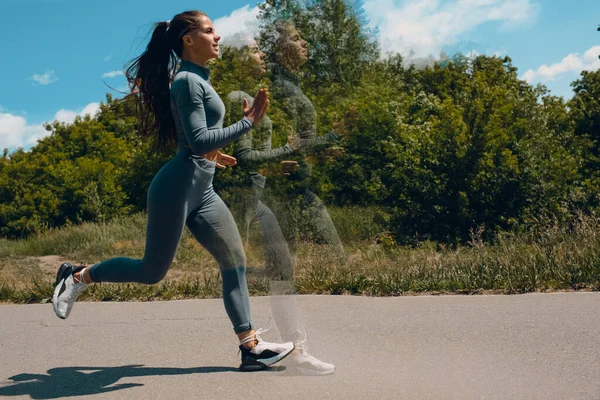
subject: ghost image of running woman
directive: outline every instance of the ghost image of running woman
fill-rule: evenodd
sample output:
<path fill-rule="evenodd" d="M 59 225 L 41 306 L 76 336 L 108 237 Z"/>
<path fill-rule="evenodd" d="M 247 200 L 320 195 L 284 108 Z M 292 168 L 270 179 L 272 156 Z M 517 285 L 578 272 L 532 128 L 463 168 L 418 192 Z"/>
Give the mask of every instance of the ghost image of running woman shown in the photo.
<path fill-rule="evenodd" d="M 321 154 L 339 142 L 339 135 L 332 131 L 320 136 L 316 136 L 316 110 L 308 98 L 303 94 L 298 85 L 298 69 L 306 60 L 306 44 L 292 23 L 283 20 L 274 26 L 273 46 L 267 49 L 268 54 L 263 53 L 254 39 L 248 37 L 239 51 L 229 49 L 229 56 L 242 59 L 245 67 L 253 72 L 254 80 L 244 80 L 244 86 L 228 94 L 227 99 L 232 121 L 241 117 L 235 113 L 245 101 L 250 104 L 255 100 L 246 92 L 254 90 L 255 83 L 267 74 L 267 58 L 273 91 L 278 95 L 291 128 L 287 144 L 274 148 L 272 144 L 274 125 L 268 116 L 258 125 L 235 141 L 234 154 L 237 160 L 238 175 L 243 176 L 247 189 L 239 199 L 236 209 L 241 209 L 239 225 L 243 225 L 248 245 L 251 227 L 258 226 L 260 233 L 260 242 L 264 256 L 266 274 L 270 282 L 271 305 L 274 322 L 283 340 L 295 342 L 297 349 L 285 360 L 284 365 L 290 365 L 303 375 L 325 375 L 335 372 L 334 364 L 324 362 L 309 354 L 306 344 L 308 337 L 300 318 L 294 295 L 294 258 L 292 254 L 295 247 L 299 217 L 303 226 L 307 226 L 311 236 L 332 249 L 341 261 L 345 251 L 330 217 L 321 200 L 309 189 L 311 167 L 306 158 L 312 154 Z M 284 190 L 272 191 L 268 183 L 274 179 L 283 182 Z M 279 220 L 283 220 L 285 225 L 283 230 Z"/>

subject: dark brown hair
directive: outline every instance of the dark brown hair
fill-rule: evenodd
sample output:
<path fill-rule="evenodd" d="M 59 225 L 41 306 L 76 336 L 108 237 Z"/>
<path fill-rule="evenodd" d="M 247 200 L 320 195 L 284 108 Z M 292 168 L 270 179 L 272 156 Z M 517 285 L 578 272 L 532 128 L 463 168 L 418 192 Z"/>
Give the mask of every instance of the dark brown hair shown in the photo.
<path fill-rule="evenodd" d="M 182 36 L 200 27 L 200 18 L 207 15 L 199 11 L 187 11 L 176 15 L 170 22 L 159 22 L 154 25 L 152 35 L 145 51 L 140 55 L 127 63 L 125 73 L 131 93 L 135 96 L 136 110 L 140 119 L 140 126 L 139 135 L 155 139 L 157 144 L 160 149 L 168 148 L 176 142 L 176 132 L 175 125 L 170 108 L 170 99 L 169 90 L 177 65 L 177 58 L 181 58 L 183 47 Z"/>

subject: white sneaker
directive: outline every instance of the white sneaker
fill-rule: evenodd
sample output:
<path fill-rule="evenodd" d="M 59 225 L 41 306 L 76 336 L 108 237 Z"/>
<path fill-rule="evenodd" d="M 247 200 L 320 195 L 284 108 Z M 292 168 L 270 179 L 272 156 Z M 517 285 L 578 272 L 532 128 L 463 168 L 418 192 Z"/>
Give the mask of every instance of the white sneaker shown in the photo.
<path fill-rule="evenodd" d="M 296 343 L 296 347 L 300 352 L 295 351 L 286 361 L 286 365 L 296 369 L 296 372 L 303 375 L 309 375 L 316 376 L 333 374 L 335 370 L 335 365 L 321 361 L 308 353 L 308 348 L 306 345 L 306 332 L 298 331 L 304 334 L 304 339 Z"/>
<path fill-rule="evenodd" d="M 261 339 L 259 334 L 266 332 L 266 330 L 258 329 L 253 336 L 257 343 L 255 347 L 250 350 L 244 347 L 242 344 L 253 340 L 252 337 L 245 339 L 239 347 L 241 354 L 241 360 L 240 371 L 256 371 L 264 369 L 280 361 L 290 354 L 294 350 L 295 346 L 292 342 L 288 342 L 282 344 L 266 342 Z"/>
<path fill-rule="evenodd" d="M 74 303 L 79 295 L 88 285 L 82 278 L 80 282 L 74 282 L 73 274 L 82 270 L 86 267 L 82 266 L 75 267 L 73 264 L 64 263 L 59 267 L 55 284 L 55 289 L 52 301 L 54 310 L 57 316 L 63 319 L 66 319 L 70 313 Z"/>

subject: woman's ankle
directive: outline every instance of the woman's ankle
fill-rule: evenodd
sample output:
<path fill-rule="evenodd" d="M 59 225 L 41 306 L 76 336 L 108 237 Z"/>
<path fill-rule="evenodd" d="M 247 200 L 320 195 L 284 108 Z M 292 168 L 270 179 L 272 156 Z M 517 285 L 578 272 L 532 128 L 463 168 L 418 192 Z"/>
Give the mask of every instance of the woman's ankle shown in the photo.
<path fill-rule="evenodd" d="M 87 284 L 91 284 L 92 282 L 91 278 L 89 274 L 89 267 L 85 267 L 85 268 L 78 272 L 73 275 L 74 279 L 77 282 L 81 282 L 83 279 L 83 282 Z"/>
<path fill-rule="evenodd" d="M 251 350 L 256 346 L 258 342 L 255 335 L 255 331 L 254 330 L 251 330 L 237 334 L 240 341 L 240 346 L 241 346 L 249 350 Z"/>

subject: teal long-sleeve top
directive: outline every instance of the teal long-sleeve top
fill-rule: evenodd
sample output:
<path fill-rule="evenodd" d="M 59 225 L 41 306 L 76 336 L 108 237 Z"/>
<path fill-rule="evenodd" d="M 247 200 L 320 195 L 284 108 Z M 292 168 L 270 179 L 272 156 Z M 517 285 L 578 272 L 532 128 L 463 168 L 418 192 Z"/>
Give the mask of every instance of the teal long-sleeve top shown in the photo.
<path fill-rule="evenodd" d="M 210 73 L 209 69 L 185 60 L 181 64 L 173 80 L 170 90 L 170 104 L 176 126 L 178 145 L 180 149 L 187 146 L 197 155 L 202 155 L 222 147 L 243 135 L 251 129 L 253 125 L 250 119 L 245 118 L 223 129 L 223 121 L 225 113 L 225 105 L 211 85 L 209 79 Z"/>

